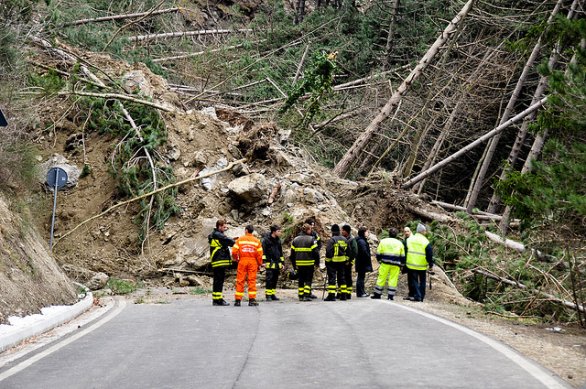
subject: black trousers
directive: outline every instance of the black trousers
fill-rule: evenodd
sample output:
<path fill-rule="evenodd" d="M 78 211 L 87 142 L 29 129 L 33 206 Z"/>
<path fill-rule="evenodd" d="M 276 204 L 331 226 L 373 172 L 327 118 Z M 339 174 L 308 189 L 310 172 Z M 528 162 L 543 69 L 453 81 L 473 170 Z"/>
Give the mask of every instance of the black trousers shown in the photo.
<path fill-rule="evenodd" d="M 280 269 L 266 269 L 266 288 L 267 290 L 276 289 L 280 271 Z"/>
<path fill-rule="evenodd" d="M 340 291 L 345 291 L 346 287 L 344 271 L 345 266 L 344 262 L 327 262 L 326 265 L 328 280 L 328 294 L 336 293 L 336 282 Z"/>
<path fill-rule="evenodd" d="M 427 270 L 418 270 L 408 269 L 409 297 L 414 297 L 418 301 L 423 301 L 425 296 L 426 286 L 426 280 Z"/>
<path fill-rule="evenodd" d="M 214 267 L 213 270 L 213 290 L 212 288 L 213 294 L 213 299 L 216 300 L 222 299 L 223 283 L 224 285 L 226 267 L 223 266 L 219 267 Z"/>
<path fill-rule="evenodd" d="M 358 273 L 357 271 L 356 290 L 356 295 L 358 296 L 362 296 L 366 294 L 365 287 L 365 278 L 366 272 L 363 272 L 359 271 Z"/>
<path fill-rule="evenodd" d="M 344 279 L 346 284 L 346 288 L 347 294 L 351 294 L 352 292 L 353 281 L 352 278 L 352 264 L 350 263 L 348 264 L 344 264 Z"/>
<path fill-rule="evenodd" d="M 299 296 L 307 295 L 308 297 L 311 293 L 311 287 L 313 278 L 314 270 L 314 266 L 312 265 L 310 266 L 298 266 L 298 286 Z"/>

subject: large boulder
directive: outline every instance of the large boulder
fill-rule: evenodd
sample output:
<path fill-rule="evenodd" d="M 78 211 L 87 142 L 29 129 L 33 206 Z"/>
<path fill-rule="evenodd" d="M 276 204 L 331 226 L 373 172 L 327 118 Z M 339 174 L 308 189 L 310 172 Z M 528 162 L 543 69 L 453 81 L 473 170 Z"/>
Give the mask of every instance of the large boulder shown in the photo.
<path fill-rule="evenodd" d="M 232 196 L 248 204 L 256 203 L 264 199 L 268 193 L 268 183 L 266 179 L 262 174 L 256 173 L 252 173 L 252 174 L 237 178 L 228 184 L 228 188 Z"/>
<path fill-rule="evenodd" d="M 63 156 L 59 154 L 54 154 L 52 157 L 40 165 L 38 169 L 38 179 L 43 183 L 45 183 L 48 171 L 54 167 L 58 167 L 64 170 L 67 174 L 67 182 L 65 188 L 71 189 L 77 185 L 79 178 L 81 174 L 81 170 L 77 166 L 70 164 L 68 160 Z M 52 186 L 49 186 L 49 190 L 53 188 Z"/>

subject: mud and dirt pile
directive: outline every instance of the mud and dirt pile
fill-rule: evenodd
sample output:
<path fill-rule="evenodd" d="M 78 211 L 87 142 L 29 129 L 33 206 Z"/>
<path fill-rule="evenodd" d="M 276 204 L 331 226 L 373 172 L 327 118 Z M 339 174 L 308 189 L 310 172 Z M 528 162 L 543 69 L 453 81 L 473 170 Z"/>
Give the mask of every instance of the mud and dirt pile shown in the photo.
<path fill-rule="evenodd" d="M 319 235 L 327 239 L 331 224 L 367 225 L 374 233 L 390 226 L 400 227 L 414 218 L 405 205 L 416 205 L 420 200 L 414 195 L 401 191 L 392 179 L 377 177 L 360 183 L 338 178 L 328 169 L 318 165 L 302 150 L 289 143 L 290 130 L 278 128 L 271 122 L 255 123 L 236 112 L 222 108 L 199 106 L 188 109 L 187 98 L 172 91 L 164 79 L 153 74 L 143 65 L 129 65 L 102 55 L 78 52 L 77 56 L 99 69 L 104 81 L 115 80 L 132 90 L 138 96 L 168 108 L 171 112 L 160 111 L 167 129 L 167 142 L 157 150 L 174 173 L 177 182 L 201 175 L 213 174 L 203 179 L 192 181 L 179 187 L 177 202 L 181 210 L 179 215 L 170 219 L 160 231 L 150 230 L 146 242 L 139 242 L 139 228 L 135 222 L 139 210 L 137 202 L 128 204 L 93 220 L 60 239 L 78 225 L 124 199 L 119 197 L 110 163 L 121 140 L 111 135 L 84 131 L 70 98 L 62 97 L 46 102 L 39 111 L 46 128 L 53 129 L 40 134 L 37 140 L 42 150 L 39 160 L 43 163 L 58 156 L 81 170 L 87 164 L 91 173 L 80 178 L 75 187 L 65 190 L 59 198 L 57 213 L 55 257 L 71 278 L 86 284 L 98 272 L 114 277 L 136 280 L 157 279 L 169 284 L 177 282 L 210 288 L 207 237 L 218 218 L 225 218 L 230 226 L 229 235 L 238 237 L 246 224 L 254 224 L 260 234 L 266 232 L 271 224 L 283 225 L 286 247 L 307 217 L 315 218 Z M 35 59 L 49 67 L 59 67 L 59 62 L 40 51 Z M 49 234 L 50 208 L 46 206 L 39 228 Z M 182 273 L 176 270 L 199 272 L 191 277 L 178 277 Z"/>

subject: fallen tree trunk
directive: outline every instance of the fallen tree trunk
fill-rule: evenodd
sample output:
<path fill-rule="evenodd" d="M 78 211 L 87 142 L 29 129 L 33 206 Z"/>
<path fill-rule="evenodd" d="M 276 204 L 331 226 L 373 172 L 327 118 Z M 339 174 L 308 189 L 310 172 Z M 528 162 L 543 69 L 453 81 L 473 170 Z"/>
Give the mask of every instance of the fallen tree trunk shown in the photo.
<path fill-rule="evenodd" d="M 505 246 L 506 247 L 513 249 L 519 252 L 524 252 L 525 250 L 525 245 L 519 242 L 512 240 L 503 238 L 500 236 L 494 233 L 487 231 L 485 231 L 485 235 L 492 241 Z"/>
<path fill-rule="evenodd" d="M 66 23 L 62 26 L 67 26 L 80 25 L 89 23 L 93 23 L 131 18 L 145 16 L 150 14 L 151 16 L 168 13 L 176 12 L 182 9 L 176 7 L 174 8 L 169 8 L 156 11 L 152 12 L 146 12 L 126 14 L 107 16 L 95 18 L 90 18 L 82 19 Z"/>
<path fill-rule="evenodd" d="M 456 221 L 456 219 L 448 215 L 444 215 L 431 211 L 425 210 L 419 207 L 414 206 L 409 204 L 406 204 L 405 208 L 409 211 L 413 213 L 423 217 L 430 220 L 435 220 L 444 223 L 451 223 Z"/>
<path fill-rule="evenodd" d="M 461 156 L 491 138 L 495 135 L 511 125 L 516 123 L 540 108 L 546 103 L 548 97 L 545 97 L 504 123 L 495 128 L 450 156 L 447 157 L 433 166 L 407 181 L 401 186 L 404 190 L 412 186 Z"/>
<path fill-rule="evenodd" d="M 561 299 L 552 295 L 538 290 L 532 289 L 527 288 L 527 286 L 516 281 L 511 280 L 498 276 L 487 271 L 482 269 L 477 268 L 472 270 L 473 273 L 479 274 L 484 276 L 504 283 L 522 289 L 528 290 L 538 295 L 545 297 L 549 300 L 556 303 L 560 304 L 568 308 L 578 311 L 582 312 L 586 312 L 584 305 L 579 305 L 569 301 Z"/>
<path fill-rule="evenodd" d="M 218 29 L 216 30 L 200 30 L 190 31 L 176 32 L 155 34 L 141 35 L 128 37 L 128 40 L 132 42 L 146 41 L 160 39 L 177 38 L 189 36 L 194 36 L 216 34 L 225 34 L 247 32 L 252 32 L 252 29 L 239 29 L 233 30 L 221 29 L 223 30 Z"/>
<path fill-rule="evenodd" d="M 486 220 L 501 220 L 502 216 L 482 211 L 473 211 L 470 216 Z M 460 211 L 467 212 L 467 210 L 465 207 L 447 203 L 439 201 L 432 201 L 431 204 L 436 205 L 448 210 L 456 211 Z M 478 217 L 480 216 L 485 216 L 482 218 Z"/>
<path fill-rule="evenodd" d="M 452 34 L 458 29 L 459 25 L 472 8 L 475 0 L 469 0 L 460 11 L 452 20 L 432 45 L 407 77 L 403 81 L 379 113 L 370 123 L 336 165 L 333 171 L 339 176 L 345 176 L 350 169 L 352 164 L 359 159 L 360 155 L 365 149 L 370 142 L 380 125 L 396 108 L 409 88 L 419 77 Z"/>
<path fill-rule="evenodd" d="M 230 163 L 229 165 L 222 169 L 211 172 L 186 179 L 179 182 L 167 185 L 158 189 L 142 195 L 116 204 L 107 209 L 99 214 L 93 216 L 80 223 L 55 241 L 54 246 L 60 241 L 71 234 L 79 228 L 89 222 L 109 213 L 113 210 L 120 207 L 153 195 L 171 188 L 186 184 L 187 183 L 202 179 L 232 169 L 236 165 L 245 161 L 247 159 L 240 159 Z"/>
<path fill-rule="evenodd" d="M 144 100 L 138 99 L 131 96 L 121 94 L 109 93 L 99 93 L 76 91 L 71 92 L 60 92 L 59 95 L 64 96 L 72 94 L 77 95 L 89 97 L 93 97 L 109 99 L 115 99 L 129 101 L 145 105 L 167 112 L 174 112 L 174 110 L 168 107 L 155 103 Z"/>

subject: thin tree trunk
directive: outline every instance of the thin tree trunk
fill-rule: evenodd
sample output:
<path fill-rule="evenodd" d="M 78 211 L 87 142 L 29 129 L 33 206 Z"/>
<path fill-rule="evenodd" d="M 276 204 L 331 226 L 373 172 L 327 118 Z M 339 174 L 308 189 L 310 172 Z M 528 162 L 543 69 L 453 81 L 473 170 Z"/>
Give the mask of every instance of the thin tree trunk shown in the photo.
<path fill-rule="evenodd" d="M 544 145 L 548 130 L 544 128 L 544 131 L 536 136 L 531 149 L 525 161 L 525 162 L 520 174 L 525 174 L 531 172 L 533 162 L 539 155 Z M 512 210 L 511 206 L 507 205 L 503 214 L 503 218 L 498 226 L 503 236 L 507 231 Z M 560 41 L 555 46 L 548 62 L 549 69 L 552 70 L 559 57 Z M 582 0 L 574 0 L 567 15 L 567 19 L 571 20 L 573 17 L 578 4 Z M 547 86 L 547 77 L 541 76 L 540 81 L 534 97 L 537 97 L 538 90 L 541 86 L 544 91 Z M 583 38 L 580 45 L 583 50 L 586 42 Z M 575 53 L 570 61 L 570 65 L 576 61 Z"/>
<path fill-rule="evenodd" d="M 492 138 L 487 145 L 484 157 L 481 161 L 478 174 L 470 188 L 468 201 L 466 204 L 468 214 L 475 207 L 481 189 L 483 184 L 490 164 L 492 160 L 502 133 L 499 133 Z M 510 98 L 501 118 L 499 124 L 504 123 L 511 115 L 521 93 L 521 91 L 540 51 L 542 46 L 540 37 L 534 47 L 530 55 L 525 64 Z M 552 23 L 561 6 L 562 0 L 558 0 L 547 21 L 548 25 Z"/>
<path fill-rule="evenodd" d="M 351 165 L 360 155 L 371 140 L 378 129 L 380 124 L 390 115 L 401 100 L 403 96 L 412 84 L 422 73 L 452 34 L 456 31 L 460 23 L 466 16 L 469 12 L 474 4 L 475 0 L 469 0 L 436 40 L 409 75 L 396 90 L 377 116 L 371 122 L 346 153 L 334 168 L 334 173 L 340 176 L 346 175 Z"/>
<path fill-rule="evenodd" d="M 130 18 L 139 17 L 147 15 L 153 16 L 168 13 L 176 12 L 181 10 L 183 8 L 174 7 L 176 8 L 169 8 L 156 11 L 152 12 L 144 12 L 138 13 L 124 14 L 94 18 L 82 19 L 67 23 L 63 24 L 63 26 L 69 26 L 108 21 L 125 19 Z"/>
<path fill-rule="evenodd" d="M 205 30 L 185 31 L 165 33 L 155 34 L 141 35 L 128 37 L 128 40 L 132 42 L 147 41 L 161 39 L 174 38 L 178 38 L 190 36 L 208 35 L 217 34 L 224 34 L 252 32 L 252 29 L 238 29 L 234 30 L 220 29 L 214 30 Z"/>
<path fill-rule="evenodd" d="M 493 279 L 500 281 L 509 285 L 517 287 L 521 289 L 525 289 L 544 297 L 551 301 L 559 304 L 571 309 L 582 312 L 586 312 L 586 307 L 558 298 L 553 295 L 543 292 L 539 290 L 532 289 L 528 289 L 527 286 L 516 281 L 513 281 L 493 274 L 484 270 L 477 268 L 472 270 L 475 273 L 480 274 Z"/>
<path fill-rule="evenodd" d="M 402 185 L 402 188 L 409 188 L 418 182 L 445 166 L 482 143 L 486 141 L 496 134 L 502 131 L 509 126 L 518 122 L 526 116 L 539 109 L 547 100 L 547 96 L 537 103 L 529 107 L 506 122 L 487 133 L 450 156 L 447 157 L 427 170 L 420 173 Z"/>
<path fill-rule="evenodd" d="M 301 23 L 303 21 L 305 13 L 305 0 L 298 0 L 297 2 L 297 6 L 294 23 L 297 24 Z M 317 6 L 319 7 L 319 2 Z"/>
<path fill-rule="evenodd" d="M 301 71 L 303 67 L 304 63 L 310 47 L 309 43 L 305 48 L 300 61 L 297 67 L 296 72 L 296 73 L 293 80 L 292 85 L 295 85 L 301 74 Z"/>
<path fill-rule="evenodd" d="M 391 52 L 393 49 L 393 38 L 395 30 L 396 20 L 398 12 L 400 0 L 392 0 L 391 7 L 391 16 L 389 24 L 389 27 L 387 35 L 387 39 L 385 49 L 385 56 L 386 70 L 391 66 L 391 62 L 390 58 Z"/>

